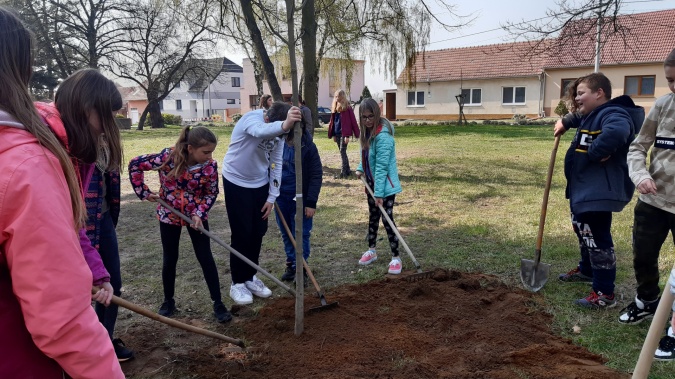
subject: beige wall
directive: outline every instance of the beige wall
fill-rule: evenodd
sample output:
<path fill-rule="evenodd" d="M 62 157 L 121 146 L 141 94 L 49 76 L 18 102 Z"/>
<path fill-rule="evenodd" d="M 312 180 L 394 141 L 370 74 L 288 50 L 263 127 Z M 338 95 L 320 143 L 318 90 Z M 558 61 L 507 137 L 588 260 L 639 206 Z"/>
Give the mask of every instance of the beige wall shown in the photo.
<path fill-rule="evenodd" d="M 250 60 L 247 58 L 243 60 L 243 82 L 240 89 L 241 109 L 244 113 L 252 109 L 250 102 L 250 95 L 257 95 L 253 67 Z M 343 74 L 341 78 L 342 83 L 342 87 L 347 93 L 350 100 L 357 102 L 362 92 L 365 84 L 364 69 L 364 61 L 355 61 L 356 66 L 352 78 L 351 85 L 348 89 L 345 84 L 345 75 Z M 332 93 L 329 93 L 329 78 L 325 75 L 321 75 L 319 80 L 318 105 L 330 108 L 332 101 Z M 281 90 L 283 94 L 292 94 L 291 80 L 280 81 Z M 263 81 L 263 93 L 270 93 L 267 81 Z M 302 75 L 302 68 L 300 64 L 298 67 L 298 76 Z"/>
<path fill-rule="evenodd" d="M 652 106 L 655 99 L 668 93 L 669 91 L 664 75 L 663 63 L 657 64 L 610 66 L 601 67 L 600 71 L 608 77 L 612 84 L 612 98 L 624 94 L 625 76 L 638 76 L 655 75 L 655 92 L 654 96 L 639 97 L 632 97 L 636 104 L 644 107 L 647 113 Z M 588 67 L 579 69 L 547 69 L 546 74 L 546 88 L 544 101 L 546 114 L 550 116 L 555 116 L 554 111 L 560 99 L 561 83 L 562 79 L 573 79 L 593 72 L 593 67 Z"/>
<path fill-rule="evenodd" d="M 480 88 L 482 94 L 481 105 L 475 105 L 465 104 L 464 112 L 467 119 L 509 119 L 515 114 L 525 114 L 531 117 L 535 117 L 539 114 L 541 93 L 541 86 L 538 76 L 531 77 L 472 80 L 465 80 L 461 82 L 464 89 L 475 88 Z M 397 119 L 411 119 L 450 120 L 458 118 L 459 108 L 455 96 L 460 94 L 460 82 L 456 81 L 444 82 L 418 83 L 414 91 L 425 91 L 425 106 L 407 106 L 408 90 L 399 85 L 396 94 L 396 113 Z M 525 104 L 511 105 L 502 104 L 502 87 L 521 87 L 526 87 L 525 94 Z"/>

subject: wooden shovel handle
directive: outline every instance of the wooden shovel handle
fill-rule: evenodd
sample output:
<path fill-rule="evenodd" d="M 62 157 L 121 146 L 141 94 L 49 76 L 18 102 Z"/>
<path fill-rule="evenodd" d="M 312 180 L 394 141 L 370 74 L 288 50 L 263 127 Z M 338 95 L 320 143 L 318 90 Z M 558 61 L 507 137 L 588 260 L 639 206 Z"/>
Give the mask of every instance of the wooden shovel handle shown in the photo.
<path fill-rule="evenodd" d="M 671 285 L 668 283 L 665 288 L 646 337 L 631 379 L 647 379 L 660 338 L 670 310 L 673 303 L 673 296 L 670 291 Z"/>
<path fill-rule="evenodd" d="M 112 298 L 112 303 L 154 320 L 164 323 L 173 327 L 185 330 L 194 333 L 199 334 L 234 344 L 243 348 L 245 345 L 243 341 L 238 339 L 233 338 L 208 330 L 183 323 L 160 315 L 121 298 L 114 296 Z M 92 289 L 92 295 L 97 292 L 98 288 L 94 287 Z"/>
<path fill-rule="evenodd" d="M 418 262 L 394 223 L 386 212 L 383 206 L 378 205 L 381 213 L 391 228 L 394 232 L 404 249 L 408 254 L 413 263 L 417 269 L 418 273 L 422 273 L 421 266 Z M 365 175 L 361 175 L 361 179 L 366 189 L 372 198 L 375 199 L 374 193 L 365 178 Z"/>
<path fill-rule="evenodd" d="M 292 234 L 288 225 L 287 224 L 285 219 L 276 201 L 274 204 L 275 210 L 280 220 L 286 231 L 289 238 L 292 243 L 293 247 L 297 249 L 296 241 Z M 306 261 L 303 256 L 302 262 L 303 260 L 303 266 L 307 272 L 308 275 L 320 296 L 323 294 L 320 287 L 309 267 Z"/>
<path fill-rule="evenodd" d="M 538 265 L 541 257 L 541 252 L 543 237 L 545 222 L 546 220 L 547 208 L 550 190 L 557 152 L 560 140 L 560 135 L 555 137 L 553 150 L 552 150 L 549 164 L 541 209 L 537 238 L 536 243 L 536 251 L 535 264 Z"/>

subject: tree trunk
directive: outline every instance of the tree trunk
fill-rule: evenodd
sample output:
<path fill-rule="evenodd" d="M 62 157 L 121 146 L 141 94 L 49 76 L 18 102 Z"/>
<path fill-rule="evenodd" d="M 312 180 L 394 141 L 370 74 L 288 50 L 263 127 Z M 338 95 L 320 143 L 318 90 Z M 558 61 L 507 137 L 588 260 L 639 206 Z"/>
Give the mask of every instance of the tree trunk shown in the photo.
<path fill-rule="evenodd" d="M 314 127 L 319 124 L 318 113 L 318 98 L 319 68 L 317 64 L 316 48 L 316 35 L 318 26 L 316 21 L 315 4 L 315 0 L 307 0 L 302 10 L 302 31 L 303 63 L 303 98 L 312 115 L 312 130 L 310 130 L 311 135 L 314 136 Z"/>
<path fill-rule="evenodd" d="M 260 57 L 262 66 L 269 86 L 272 97 L 276 101 L 283 101 L 283 98 L 280 86 L 277 79 L 274 66 L 268 54 L 260 31 L 255 20 L 251 0 L 240 0 L 242 11 L 244 15 L 245 21 L 258 56 Z"/>
<path fill-rule="evenodd" d="M 148 106 L 146 106 L 143 111 L 139 119 L 137 130 L 144 130 L 144 126 L 148 112 Z"/>
<path fill-rule="evenodd" d="M 150 117 L 151 128 L 155 129 L 156 128 L 163 128 L 165 127 L 163 119 L 159 105 L 159 103 L 156 99 L 148 105 Z"/>

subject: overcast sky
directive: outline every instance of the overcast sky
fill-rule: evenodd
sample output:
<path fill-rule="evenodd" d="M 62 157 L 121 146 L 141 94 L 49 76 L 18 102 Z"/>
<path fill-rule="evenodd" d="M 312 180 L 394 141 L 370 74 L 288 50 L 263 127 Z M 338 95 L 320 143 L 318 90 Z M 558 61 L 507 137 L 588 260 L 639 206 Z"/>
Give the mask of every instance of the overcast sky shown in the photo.
<path fill-rule="evenodd" d="M 431 50 L 492 44 L 511 42 L 507 33 L 500 29 L 500 25 L 509 22 L 517 22 L 535 20 L 546 16 L 547 8 L 555 9 L 556 0 L 520 0 L 516 1 L 492 0 L 469 1 L 465 0 L 445 0 L 458 4 L 455 11 L 460 14 L 472 14 L 476 17 L 473 23 L 454 32 L 449 32 L 437 25 L 432 28 L 430 43 L 425 49 Z M 675 3 L 671 0 L 623 0 L 622 13 L 638 13 L 675 8 Z M 394 83 L 384 79 L 383 75 L 377 74 L 377 67 L 373 67 L 366 61 L 365 83 L 373 94 L 380 92 L 385 89 L 395 88 Z M 240 54 L 228 53 L 228 57 L 240 65 L 244 57 Z M 438 17 L 443 20 L 443 14 L 439 12 Z M 447 23 L 454 24 L 453 20 L 448 20 Z"/>

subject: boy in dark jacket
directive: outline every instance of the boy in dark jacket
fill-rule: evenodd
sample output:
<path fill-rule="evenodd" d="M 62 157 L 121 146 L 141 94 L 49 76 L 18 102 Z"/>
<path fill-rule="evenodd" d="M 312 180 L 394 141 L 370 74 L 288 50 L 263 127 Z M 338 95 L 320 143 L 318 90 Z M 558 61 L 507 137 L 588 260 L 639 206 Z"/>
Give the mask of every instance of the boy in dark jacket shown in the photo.
<path fill-rule="evenodd" d="M 579 240 L 581 258 L 578 267 L 558 277 L 562 282 L 583 282 L 592 283 L 592 290 L 589 296 L 575 301 L 580 306 L 596 309 L 615 306 L 614 285 L 616 274 L 616 260 L 611 232 L 612 212 L 620 212 L 632 199 L 634 186 L 628 175 L 627 158 L 628 147 L 641 127 L 644 117 L 644 108 L 635 105 L 631 98 L 623 95 L 611 100 L 611 84 L 608 78 L 599 72 L 578 78 L 570 88 L 568 94 L 575 112 L 556 124 L 554 136 L 563 135 L 571 126 L 578 129 L 565 158 L 566 196 L 570 202 L 573 228 Z"/>
<path fill-rule="evenodd" d="M 313 219 L 322 183 L 322 165 L 317 147 L 312 140 L 312 136 L 306 128 L 305 123 L 301 122 L 303 131 L 301 143 L 302 179 L 302 196 L 304 212 L 303 225 L 303 256 L 306 261 L 310 254 L 310 236 L 313 224 Z M 292 233 L 295 233 L 296 195 L 295 148 L 293 138 L 293 128 L 286 137 L 283 154 L 282 176 L 279 195 L 277 199 L 277 203 L 283 217 Z M 279 214 L 275 212 L 277 223 L 280 229 L 287 259 L 285 272 L 280 278 L 285 281 L 291 281 L 295 280 L 296 264 L 295 249 L 281 221 Z"/>

